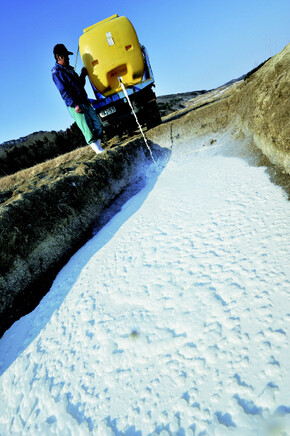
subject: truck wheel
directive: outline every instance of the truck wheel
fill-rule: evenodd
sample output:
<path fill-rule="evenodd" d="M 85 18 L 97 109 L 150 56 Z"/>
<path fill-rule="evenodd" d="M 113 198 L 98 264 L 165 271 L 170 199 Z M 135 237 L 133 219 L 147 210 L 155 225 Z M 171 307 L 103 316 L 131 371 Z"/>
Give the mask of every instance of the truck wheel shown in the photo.
<path fill-rule="evenodd" d="M 147 105 L 146 112 L 147 117 L 146 118 L 146 123 L 147 129 L 150 129 L 158 125 L 162 122 L 158 106 L 156 101 L 152 101 Z"/>

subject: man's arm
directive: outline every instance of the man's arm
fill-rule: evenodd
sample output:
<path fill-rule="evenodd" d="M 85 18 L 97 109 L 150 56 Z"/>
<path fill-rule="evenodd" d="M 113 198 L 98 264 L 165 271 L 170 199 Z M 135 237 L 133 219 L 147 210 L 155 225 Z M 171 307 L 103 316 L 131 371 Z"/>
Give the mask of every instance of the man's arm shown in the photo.
<path fill-rule="evenodd" d="M 53 73 L 52 77 L 54 82 L 60 93 L 67 106 L 74 107 L 74 109 L 77 105 L 76 102 L 74 102 L 72 97 L 67 86 L 63 77 L 58 71 L 57 73 Z"/>
<path fill-rule="evenodd" d="M 84 88 L 85 84 L 86 76 L 88 75 L 87 71 L 85 67 L 83 67 L 81 71 L 81 73 L 79 77 L 80 82 L 81 86 L 83 86 Z M 78 113 L 82 113 L 82 111 L 79 105 L 78 105 L 75 107 L 75 111 Z"/>
<path fill-rule="evenodd" d="M 84 66 L 81 71 L 81 73 L 79 77 L 81 85 L 84 87 L 85 85 L 86 76 L 88 75 L 87 70 Z"/>

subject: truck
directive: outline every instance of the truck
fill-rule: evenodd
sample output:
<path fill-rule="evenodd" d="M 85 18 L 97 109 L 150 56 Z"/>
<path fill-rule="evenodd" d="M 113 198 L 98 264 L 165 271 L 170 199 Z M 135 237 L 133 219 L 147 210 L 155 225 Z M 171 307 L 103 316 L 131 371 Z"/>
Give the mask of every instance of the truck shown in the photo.
<path fill-rule="evenodd" d="M 79 40 L 79 47 L 81 58 L 87 70 L 95 99 L 90 99 L 92 105 L 102 122 L 105 134 L 111 137 L 117 134 L 119 135 L 136 127 L 136 122 L 120 83 L 121 78 L 134 110 L 138 118 L 139 123 L 149 129 L 161 123 L 161 119 L 154 90 L 155 82 L 146 47 L 140 44 L 134 28 L 128 18 L 116 14 L 85 29 Z"/>

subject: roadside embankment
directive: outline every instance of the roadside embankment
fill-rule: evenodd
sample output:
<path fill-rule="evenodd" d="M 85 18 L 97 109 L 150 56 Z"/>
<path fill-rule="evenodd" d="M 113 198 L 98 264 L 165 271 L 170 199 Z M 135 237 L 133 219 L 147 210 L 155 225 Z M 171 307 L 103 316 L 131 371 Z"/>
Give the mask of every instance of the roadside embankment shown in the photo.
<path fill-rule="evenodd" d="M 87 240 L 94 224 L 103 211 L 118 194 L 128 185 L 143 175 L 152 161 L 142 140 L 135 139 L 97 156 L 89 147 L 84 147 L 60 157 L 1 179 L 0 234 L 1 257 L 0 262 L 0 335 L 13 322 L 28 311 L 32 310 L 49 288 L 57 272 L 77 249 Z M 159 147 L 152 144 L 155 156 L 162 155 L 163 151 Z"/>
<path fill-rule="evenodd" d="M 241 84 L 239 91 L 233 95 L 233 104 L 235 105 L 237 113 L 237 121 L 242 127 L 244 134 L 252 134 L 255 143 L 269 159 L 272 163 L 278 165 L 290 175 L 290 43 L 283 50 L 264 64 L 263 67 Z"/>
<path fill-rule="evenodd" d="M 95 155 L 89 147 L 80 148 L 51 160 L 0 179 L 0 244 L 1 248 L 0 271 L 0 334 L 22 315 L 33 309 L 49 288 L 56 274 L 69 258 L 86 240 L 103 211 L 125 187 L 144 175 L 152 161 L 142 139 L 136 138 L 113 147 L 99 156 Z M 260 164 L 269 167 L 274 164 L 275 182 L 290 192 L 290 160 L 289 87 L 290 43 L 283 51 L 269 60 L 246 80 L 238 82 L 231 86 L 226 86 L 184 102 L 186 107 L 165 117 L 162 124 L 147 132 L 146 136 L 154 147 L 154 155 L 168 156 L 168 149 L 193 138 L 207 138 L 200 146 L 213 146 L 216 140 L 215 134 L 225 132 L 236 142 L 237 156 L 240 142 L 247 141 L 246 151 L 248 155 L 260 153 Z M 257 164 L 256 157 L 253 162 Z"/>
<path fill-rule="evenodd" d="M 158 138 L 158 143 L 170 146 L 182 142 L 188 138 L 231 128 L 233 139 L 241 140 L 246 138 L 251 140 L 253 147 L 258 147 L 271 163 L 278 166 L 283 172 L 290 174 L 290 52 L 290 43 L 282 51 L 264 63 L 262 67 L 245 79 L 229 87 L 225 86 L 194 99 L 188 103 L 186 108 L 166 117 L 167 130 L 163 125 L 155 129 L 151 139 Z"/>

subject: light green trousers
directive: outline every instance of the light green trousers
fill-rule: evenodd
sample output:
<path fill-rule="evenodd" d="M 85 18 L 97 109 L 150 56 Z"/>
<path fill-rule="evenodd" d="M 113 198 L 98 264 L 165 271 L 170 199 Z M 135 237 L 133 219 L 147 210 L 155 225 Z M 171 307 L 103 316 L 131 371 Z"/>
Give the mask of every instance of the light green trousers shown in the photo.
<path fill-rule="evenodd" d="M 77 113 L 73 107 L 68 107 L 70 113 L 72 117 L 82 132 L 88 145 L 103 137 L 102 136 L 102 125 L 97 115 L 92 106 L 88 105 L 80 104 L 81 110 L 82 108 L 82 113 Z"/>

